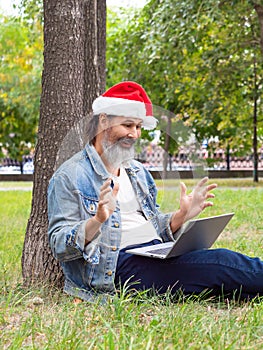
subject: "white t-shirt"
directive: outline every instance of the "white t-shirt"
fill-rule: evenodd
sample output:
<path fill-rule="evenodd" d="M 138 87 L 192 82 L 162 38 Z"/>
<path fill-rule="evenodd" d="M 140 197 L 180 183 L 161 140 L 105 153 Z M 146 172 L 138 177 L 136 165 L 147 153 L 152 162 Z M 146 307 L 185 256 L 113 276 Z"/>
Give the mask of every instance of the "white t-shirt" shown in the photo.
<path fill-rule="evenodd" d="M 125 247 L 130 245 L 144 243 L 156 239 L 160 239 L 154 227 L 150 221 L 146 220 L 142 212 L 129 178 L 124 168 L 122 166 L 120 169 L 120 175 L 117 179 L 119 185 L 119 189 L 117 199 L 120 205 L 122 228 L 122 233 L 120 249 Z"/>

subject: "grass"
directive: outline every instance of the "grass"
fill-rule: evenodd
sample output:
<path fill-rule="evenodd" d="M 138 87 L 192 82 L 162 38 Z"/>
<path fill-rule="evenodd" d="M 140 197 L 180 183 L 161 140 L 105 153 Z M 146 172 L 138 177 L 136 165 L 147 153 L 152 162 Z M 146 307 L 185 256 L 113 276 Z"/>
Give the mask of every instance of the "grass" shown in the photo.
<path fill-rule="evenodd" d="M 20 190 L 20 183 L 11 183 L 1 193 L 0 215 L 1 219 L 0 232 L 1 237 L 0 244 L 1 289 L 0 302 L 0 348 L 5 349 L 115 349 L 245 349 L 263 349 L 263 302 L 253 302 L 238 304 L 231 301 L 213 301 L 197 297 L 186 298 L 181 295 L 175 303 L 168 293 L 162 298 L 156 296 L 148 297 L 142 293 L 132 297 L 123 291 L 119 297 L 115 297 L 105 305 L 81 303 L 49 286 L 36 286 L 30 289 L 25 289 L 22 284 L 21 271 L 21 257 L 25 230 L 30 211 L 31 191 Z M 243 180 L 224 180 L 224 184 L 215 190 L 214 207 L 208 208 L 203 215 L 211 215 L 234 211 L 235 215 L 220 238 L 215 244 L 219 247 L 227 247 L 251 255 L 263 256 L 262 246 L 263 228 L 263 196 L 262 185 L 253 186 Z M 163 188 L 159 183 L 160 191 L 159 198 L 162 210 L 169 211 L 176 209 L 179 195 L 178 182 L 168 180 Z M 186 180 L 189 189 L 194 185 L 192 181 Z"/>
<path fill-rule="evenodd" d="M 219 187 L 228 187 L 248 188 L 246 187 L 253 188 L 263 188 L 263 183 L 261 178 L 258 182 L 253 182 L 252 178 L 217 178 L 215 179 L 209 179 L 209 183 L 217 183 Z M 165 180 L 156 180 L 156 184 L 161 187 L 169 188 L 173 187 L 178 186 L 181 181 L 185 182 L 186 184 L 190 186 L 194 186 L 198 181 L 198 179 L 169 179 Z"/>

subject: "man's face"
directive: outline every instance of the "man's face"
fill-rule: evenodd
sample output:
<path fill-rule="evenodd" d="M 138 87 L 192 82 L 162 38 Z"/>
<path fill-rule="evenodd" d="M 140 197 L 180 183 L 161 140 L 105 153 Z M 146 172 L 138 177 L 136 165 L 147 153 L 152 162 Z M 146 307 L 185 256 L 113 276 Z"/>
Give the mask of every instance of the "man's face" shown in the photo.
<path fill-rule="evenodd" d="M 110 165 L 114 167 L 119 167 L 123 162 L 134 158 L 134 144 L 136 140 L 140 137 L 141 131 L 142 121 L 136 118 L 114 117 L 110 119 L 110 124 L 108 128 L 104 131 L 104 135 L 102 143 L 103 151 L 103 157 Z"/>
<path fill-rule="evenodd" d="M 108 139 L 108 141 L 114 144 L 119 141 L 121 146 L 125 148 L 129 148 L 130 147 L 129 142 L 125 142 L 125 141 L 130 140 L 132 145 L 141 135 L 141 131 L 142 123 L 141 119 L 128 117 L 130 118 L 120 117 L 114 117 L 110 119 L 110 123 L 109 127 L 106 131 Z"/>

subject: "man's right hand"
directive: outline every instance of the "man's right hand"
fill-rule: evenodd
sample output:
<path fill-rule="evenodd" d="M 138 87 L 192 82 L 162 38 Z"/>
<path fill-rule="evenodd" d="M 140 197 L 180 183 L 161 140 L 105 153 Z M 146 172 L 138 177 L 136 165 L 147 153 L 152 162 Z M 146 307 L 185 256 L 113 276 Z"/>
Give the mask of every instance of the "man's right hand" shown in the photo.
<path fill-rule="evenodd" d="M 105 181 L 100 189 L 100 193 L 98 207 L 97 212 L 94 218 L 98 221 L 102 223 L 106 221 L 114 211 L 116 207 L 116 199 L 118 192 L 119 188 L 119 184 L 115 181 L 113 188 L 111 187 L 112 179 L 110 178 Z"/>

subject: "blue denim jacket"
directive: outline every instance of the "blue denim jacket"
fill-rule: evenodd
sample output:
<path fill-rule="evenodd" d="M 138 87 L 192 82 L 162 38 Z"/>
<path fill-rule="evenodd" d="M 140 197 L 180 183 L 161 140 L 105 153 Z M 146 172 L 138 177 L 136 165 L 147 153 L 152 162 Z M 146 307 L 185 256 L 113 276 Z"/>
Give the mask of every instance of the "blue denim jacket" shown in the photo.
<path fill-rule="evenodd" d="M 75 155 L 63 164 L 54 174 L 50 181 L 48 192 L 48 211 L 49 225 L 48 232 L 50 246 L 55 257 L 60 261 L 65 277 L 64 291 L 69 294 L 77 296 L 85 300 L 92 300 L 96 294 L 111 294 L 115 292 L 114 280 L 121 238 L 121 217 L 118 202 L 115 211 L 101 227 L 100 233 L 92 242 L 85 246 L 85 227 L 86 221 L 95 215 L 97 209 L 100 189 L 103 183 L 110 176 L 94 147 L 86 144 L 85 149 Z M 157 190 L 151 174 L 138 161 L 132 160 L 126 170 L 141 206 L 143 213 L 147 219 L 151 221 L 163 242 L 173 240 L 173 235 L 169 225 L 172 213 L 162 214 L 159 210 L 156 201 Z"/>

